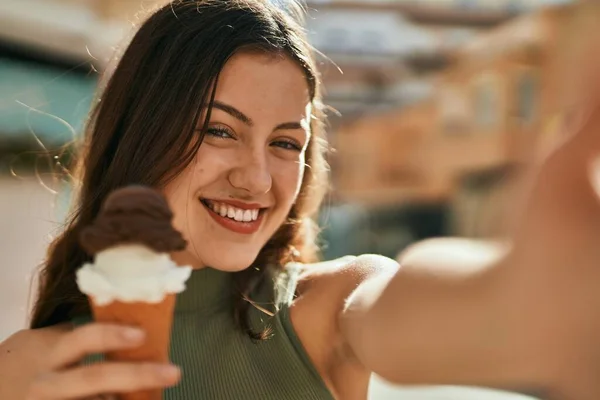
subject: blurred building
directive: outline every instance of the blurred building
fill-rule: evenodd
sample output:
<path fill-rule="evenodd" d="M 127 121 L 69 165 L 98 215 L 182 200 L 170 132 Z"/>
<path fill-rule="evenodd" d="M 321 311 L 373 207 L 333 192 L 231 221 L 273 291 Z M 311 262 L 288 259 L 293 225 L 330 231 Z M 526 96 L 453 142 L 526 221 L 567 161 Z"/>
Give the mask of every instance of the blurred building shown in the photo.
<path fill-rule="evenodd" d="M 338 153 L 331 161 L 336 190 L 333 195 L 334 205 L 341 201 L 351 203 L 354 211 L 345 214 L 332 209 L 331 220 L 344 220 L 350 213 L 358 225 L 371 227 L 358 242 L 366 247 L 361 250 L 393 255 L 398 247 L 415 239 L 444 233 L 451 196 L 455 192 L 457 176 L 468 176 L 470 170 L 502 164 L 501 157 L 485 155 L 477 146 L 493 146 L 493 140 L 461 145 L 452 137 L 461 135 L 441 133 L 461 130 L 473 99 L 463 90 L 476 64 L 469 66 L 468 56 L 457 51 L 492 29 L 539 5 L 539 1 L 495 0 L 393 1 L 307 0 L 307 30 L 314 45 L 325 54 L 320 60 L 326 88 L 326 103 L 341 112 L 341 119 L 333 114 L 331 140 Z M 15 158 L 29 164 L 36 162 L 36 168 L 52 167 L 53 159 L 29 154 L 29 150 L 56 151 L 80 133 L 95 91 L 99 71 L 106 68 L 117 47 L 125 45 L 138 11 L 159 6 L 167 0 L 5 0 L 0 3 L 0 142 L 0 170 L 5 171 L 14 166 Z M 479 77 L 478 96 L 488 102 L 495 102 L 489 82 L 497 78 Z M 538 85 L 536 72 L 531 70 L 532 79 L 524 78 L 523 88 Z M 330 246 L 343 254 L 350 251 L 335 244 L 331 234 Z M 455 152 L 445 151 L 446 145 L 457 147 Z M 480 50 L 470 49 L 475 59 Z M 493 114 L 479 118 L 494 119 Z M 384 213 L 372 213 L 374 207 Z"/>
<path fill-rule="evenodd" d="M 307 26 L 313 45 L 326 55 L 320 60 L 326 92 L 325 103 L 341 114 L 330 113 L 331 128 L 329 139 L 337 153 L 330 160 L 334 184 L 332 215 L 345 212 L 344 217 L 332 218 L 323 237 L 330 246 L 326 254 L 332 256 L 365 251 L 394 256 L 398 250 L 416 240 L 446 233 L 449 207 L 446 198 L 449 183 L 443 170 L 432 165 L 428 170 L 418 167 L 423 163 L 413 148 L 424 139 L 423 132 L 430 132 L 431 116 L 437 106 L 435 99 L 439 73 L 452 64 L 457 50 L 483 33 L 510 20 L 531 7 L 527 2 L 451 1 L 308 1 L 309 16 Z M 349 224 L 355 227 L 351 238 L 346 228 Z M 403 118 L 396 117 L 401 110 Z"/>
<path fill-rule="evenodd" d="M 51 158 L 61 152 L 61 146 L 74 140 L 81 132 L 93 98 L 99 74 L 108 64 L 117 47 L 126 41 L 133 29 L 132 24 L 138 11 L 144 7 L 151 7 L 163 2 L 159 0 L 3 0 L 0 5 L 0 171 L 4 172 L 15 167 L 19 169 L 22 163 L 29 172 L 33 163 L 37 169 L 48 169 L 54 162 Z"/>
<path fill-rule="evenodd" d="M 168 0 L 3 0 L 0 4 L 0 81 L 3 90 L 0 94 L 0 106 L 5 111 L 0 116 L 0 153 L 9 148 L 20 149 L 39 148 L 39 141 L 52 147 L 70 140 L 80 131 L 90 104 L 99 71 L 107 67 L 116 47 L 125 46 L 138 12 L 164 4 Z M 311 13 L 306 25 L 312 41 L 329 59 L 323 58 L 321 65 L 327 89 L 326 103 L 341 112 L 344 119 L 355 118 L 367 112 L 395 108 L 430 97 L 433 89 L 431 72 L 447 64 L 449 52 L 478 33 L 513 16 L 514 7 L 489 6 L 488 2 L 466 1 L 425 2 L 391 1 L 322 1 L 308 0 L 307 7 Z M 341 122 L 333 115 L 333 125 Z"/>
<path fill-rule="evenodd" d="M 519 17 L 470 41 L 455 52 L 452 64 L 436 77 L 435 96 L 406 109 L 370 116 L 342 126 L 337 133 L 338 152 L 335 165 L 340 165 L 335 183 L 339 198 L 343 201 L 359 202 L 373 208 L 406 204 L 445 204 L 449 206 L 453 233 L 465 235 L 488 236 L 498 234 L 502 229 L 507 211 L 505 207 L 519 167 L 537 151 L 556 142 L 560 124 L 561 113 L 569 103 L 567 89 L 573 81 L 573 75 L 568 73 L 564 60 L 574 60 L 567 53 L 576 41 L 582 17 L 590 14 L 581 5 L 567 5 L 548 8 Z"/>
<path fill-rule="evenodd" d="M 139 11 L 152 8 L 167 2 L 167 0 L 3 0 L 0 6 L 0 39 L 4 42 L 10 42 L 17 46 L 26 48 L 33 52 L 43 53 L 51 58 L 58 58 L 77 63 L 94 59 L 99 66 L 104 66 L 113 54 L 114 49 L 132 29 L 132 22 Z"/>
<path fill-rule="evenodd" d="M 356 0 L 334 1 L 323 1 L 311 0 L 307 2 L 310 17 L 307 20 L 307 28 L 313 45 L 324 54 L 321 65 L 326 91 L 326 103 L 341 113 L 343 120 L 356 118 L 375 111 L 382 111 L 404 106 L 430 97 L 433 91 L 432 73 L 447 65 L 453 51 L 480 33 L 513 17 L 518 8 L 493 6 L 484 1 L 360 1 Z M 334 117 L 334 124 L 339 121 Z"/>

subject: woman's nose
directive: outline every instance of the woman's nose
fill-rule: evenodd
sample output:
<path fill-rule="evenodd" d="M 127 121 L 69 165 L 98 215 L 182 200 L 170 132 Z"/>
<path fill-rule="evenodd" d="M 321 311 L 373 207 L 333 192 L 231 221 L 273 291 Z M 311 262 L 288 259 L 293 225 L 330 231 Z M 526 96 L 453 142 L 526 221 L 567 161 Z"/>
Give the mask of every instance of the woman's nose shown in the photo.
<path fill-rule="evenodd" d="M 230 172 L 228 178 L 230 183 L 234 188 L 243 190 L 252 195 L 261 195 L 270 191 L 272 186 L 272 176 L 268 164 L 266 152 L 256 150 L 251 153 L 241 156 L 238 163 Z"/>

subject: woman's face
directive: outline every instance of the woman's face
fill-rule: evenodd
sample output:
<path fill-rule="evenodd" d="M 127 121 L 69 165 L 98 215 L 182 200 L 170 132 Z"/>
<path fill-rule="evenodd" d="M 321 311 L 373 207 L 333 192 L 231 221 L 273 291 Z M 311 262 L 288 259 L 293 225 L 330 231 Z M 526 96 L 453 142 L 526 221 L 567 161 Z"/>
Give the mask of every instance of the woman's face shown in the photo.
<path fill-rule="evenodd" d="M 164 191 L 174 212 L 174 224 L 189 242 L 186 251 L 173 255 L 176 262 L 200 268 L 206 266 L 228 271 L 237 271 L 247 268 L 255 259 L 263 247 L 285 221 L 300 189 L 305 167 L 305 151 L 310 138 L 310 98 L 307 81 L 301 68 L 289 58 L 240 52 L 229 60 L 221 73 L 216 90 L 215 104 L 211 114 L 209 126 L 195 159 L 177 178 L 166 186 Z"/>

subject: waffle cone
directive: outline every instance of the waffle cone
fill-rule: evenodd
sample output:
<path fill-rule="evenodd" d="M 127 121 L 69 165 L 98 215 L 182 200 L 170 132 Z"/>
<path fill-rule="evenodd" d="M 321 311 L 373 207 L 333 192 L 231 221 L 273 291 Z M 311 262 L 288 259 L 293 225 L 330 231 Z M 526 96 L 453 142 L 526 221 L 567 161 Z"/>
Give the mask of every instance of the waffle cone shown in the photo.
<path fill-rule="evenodd" d="M 99 306 L 90 297 L 90 302 L 95 321 L 99 322 L 120 324 L 139 327 L 147 333 L 144 343 L 139 347 L 132 349 L 112 351 L 106 354 L 106 359 L 111 361 L 130 362 L 146 362 L 169 363 L 170 340 L 176 294 L 167 294 L 161 303 L 147 303 L 141 302 L 127 303 L 116 301 L 104 306 Z M 119 400 L 162 400 L 162 388 L 142 391 L 125 393 L 118 395 Z"/>

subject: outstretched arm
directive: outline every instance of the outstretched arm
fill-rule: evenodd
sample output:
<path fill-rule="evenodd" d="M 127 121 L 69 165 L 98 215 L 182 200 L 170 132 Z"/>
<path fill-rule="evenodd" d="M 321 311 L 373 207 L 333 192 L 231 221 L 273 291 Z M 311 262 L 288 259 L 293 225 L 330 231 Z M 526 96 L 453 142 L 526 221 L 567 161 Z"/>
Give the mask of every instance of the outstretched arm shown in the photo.
<path fill-rule="evenodd" d="M 600 283 L 600 195 L 593 161 L 600 157 L 600 109 L 595 108 L 577 130 L 533 172 L 532 189 L 521 210 L 510 246 L 456 240 L 424 243 L 408 251 L 401 257 L 404 264 L 401 269 L 391 260 L 373 256 L 360 257 L 355 261 L 357 270 L 371 271 L 350 296 L 340 318 L 342 334 L 358 360 L 367 368 L 393 382 L 412 384 L 461 384 L 511 388 L 549 388 L 567 398 L 596 399 L 600 397 L 600 351 L 596 350 L 599 335 Z"/>
<path fill-rule="evenodd" d="M 384 378 L 393 382 L 407 384 L 457 384 L 499 387 L 508 389 L 536 387 L 545 381 L 544 371 L 540 369 L 535 356 L 536 349 L 526 347 L 527 342 L 513 320 L 517 317 L 505 306 L 498 282 L 485 271 L 499 263 L 505 252 L 505 246 L 495 244 L 456 239 L 439 239 L 418 244 L 400 256 L 402 267 L 398 268 L 392 260 L 371 256 L 363 256 L 356 260 L 357 268 L 376 271 L 357 288 L 349 299 L 341 321 L 344 336 L 362 364 Z"/>

